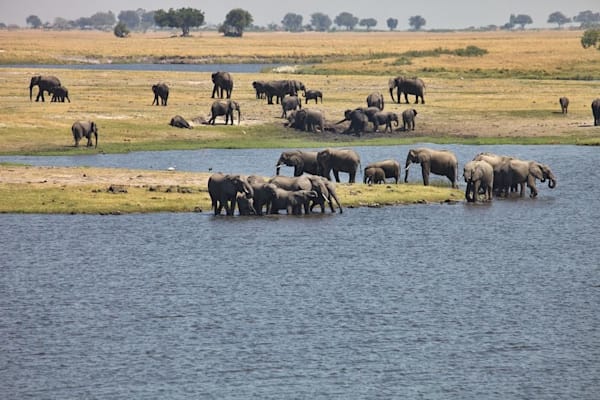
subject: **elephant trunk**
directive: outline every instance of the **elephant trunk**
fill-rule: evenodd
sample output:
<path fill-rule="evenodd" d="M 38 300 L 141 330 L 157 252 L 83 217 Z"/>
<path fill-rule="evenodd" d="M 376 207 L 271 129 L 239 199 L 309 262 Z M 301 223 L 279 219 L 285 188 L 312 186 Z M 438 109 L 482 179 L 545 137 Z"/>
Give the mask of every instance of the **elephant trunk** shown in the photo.
<path fill-rule="evenodd" d="M 97 148 L 98 140 L 98 133 L 96 132 L 94 132 L 95 140 L 95 148 Z"/>
<path fill-rule="evenodd" d="M 548 186 L 549 188 L 554 189 L 556 186 L 556 179 L 550 178 L 549 177 Z"/>
<path fill-rule="evenodd" d="M 31 83 L 29 88 L 30 94 L 30 101 L 32 101 L 32 93 L 34 85 L 35 84 Z"/>
<path fill-rule="evenodd" d="M 473 184 L 472 181 L 468 181 L 467 184 L 467 186 L 465 192 L 465 198 L 467 202 L 474 202 L 473 188 Z"/>
<path fill-rule="evenodd" d="M 394 98 L 393 92 L 394 88 L 392 87 L 389 88 L 390 95 L 392 99 L 392 102 L 396 102 L 396 100 Z"/>
<path fill-rule="evenodd" d="M 239 109 L 237 110 L 238 114 L 238 125 L 240 125 L 241 121 L 241 110 Z"/>

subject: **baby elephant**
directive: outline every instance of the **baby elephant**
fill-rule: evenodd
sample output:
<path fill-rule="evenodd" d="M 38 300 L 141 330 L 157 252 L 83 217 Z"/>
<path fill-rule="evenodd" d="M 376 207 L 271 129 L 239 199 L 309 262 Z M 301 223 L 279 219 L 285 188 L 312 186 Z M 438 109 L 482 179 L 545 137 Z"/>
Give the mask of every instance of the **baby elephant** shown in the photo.
<path fill-rule="evenodd" d="M 414 130 L 415 128 L 415 118 L 418 112 L 414 109 L 406 109 L 408 110 L 403 111 L 402 115 L 403 125 L 403 130 L 405 131 L 410 130 Z"/>
<path fill-rule="evenodd" d="M 566 97 L 560 97 L 559 99 L 559 103 L 561 107 L 561 111 L 563 114 L 567 114 L 569 102 L 569 99 Z"/>
<path fill-rule="evenodd" d="M 305 97 L 305 104 L 307 104 L 309 100 L 314 100 L 317 105 L 320 98 L 322 104 L 323 98 L 323 96 L 321 91 L 317 90 L 306 90 L 304 95 Z"/>
<path fill-rule="evenodd" d="M 52 94 L 51 102 L 63 102 L 64 104 L 65 98 L 66 98 L 70 104 L 70 100 L 68 94 L 68 90 L 66 87 L 62 86 L 55 86 L 49 89 L 49 93 Z"/>
<path fill-rule="evenodd" d="M 378 167 L 373 167 L 371 166 L 364 169 L 364 178 L 363 183 L 372 184 L 385 184 L 385 172 L 382 168 Z"/>
<path fill-rule="evenodd" d="M 175 115 L 171 120 L 169 124 L 171 126 L 179 128 L 192 129 L 191 125 L 181 116 L 179 115 Z"/>

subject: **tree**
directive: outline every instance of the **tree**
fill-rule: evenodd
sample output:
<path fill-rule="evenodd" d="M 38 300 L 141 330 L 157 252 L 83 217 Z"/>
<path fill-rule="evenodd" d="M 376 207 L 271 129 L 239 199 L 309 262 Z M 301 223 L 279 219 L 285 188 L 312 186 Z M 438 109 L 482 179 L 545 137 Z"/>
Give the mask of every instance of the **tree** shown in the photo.
<path fill-rule="evenodd" d="M 386 21 L 386 23 L 389 29 L 392 31 L 397 28 L 398 24 L 398 19 L 389 17 Z"/>
<path fill-rule="evenodd" d="M 330 26 L 332 25 L 332 21 L 328 15 L 318 12 L 317 13 L 313 13 L 311 16 L 311 24 L 313 28 L 317 31 L 325 31 L 329 30 Z"/>
<path fill-rule="evenodd" d="M 374 18 L 365 18 L 367 19 L 362 19 L 359 21 L 359 25 L 362 26 L 366 26 L 367 30 L 370 30 L 370 28 L 376 26 L 377 24 L 377 20 Z"/>
<path fill-rule="evenodd" d="M 127 10 L 125 11 L 121 11 L 118 16 L 118 21 L 124 24 L 128 29 L 133 30 L 137 29 L 140 24 L 140 16 L 137 11 L 131 10 Z"/>
<path fill-rule="evenodd" d="M 247 11 L 240 8 L 236 8 L 229 11 L 229 12 L 226 16 L 225 21 L 218 30 L 226 36 L 241 37 L 245 28 L 249 27 L 252 23 L 253 19 L 252 15 Z"/>
<path fill-rule="evenodd" d="M 154 20 L 157 25 L 163 27 L 167 26 L 169 27 L 182 29 L 182 36 L 186 37 L 189 36 L 190 28 L 194 27 L 198 27 L 204 24 L 204 13 L 200 10 L 192 8 L 182 8 L 175 10 L 171 7 L 167 13 L 161 9 L 154 12 Z"/>
<path fill-rule="evenodd" d="M 580 27 L 584 28 L 587 27 L 591 27 L 600 23 L 600 13 L 594 13 L 590 10 L 586 10 L 579 13 L 577 16 L 573 17 L 573 21 L 580 23 Z"/>
<path fill-rule="evenodd" d="M 341 27 L 344 26 L 349 30 L 353 30 L 356 25 L 358 24 L 359 20 L 359 19 L 352 14 L 348 12 L 343 12 L 336 16 L 334 20 L 335 24 Z"/>
<path fill-rule="evenodd" d="M 582 47 L 586 49 L 590 47 L 595 47 L 599 49 L 600 51 L 600 29 L 589 29 L 585 31 L 581 40 Z"/>
<path fill-rule="evenodd" d="M 34 15 L 29 15 L 26 20 L 27 25 L 29 25 L 33 28 L 36 29 L 42 26 L 42 22 L 40 18 L 38 16 Z"/>
<path fill-rule="evenodd" d="M 155 25 L 155 21 L 154 17 L 155 11 L 147 11 L 143 9 L 138 9 L 137 11 L 140 16 L 140 26 L 141 28 L 144 32 L 149 28 Z"/>
<path fill-rule="evenodd" d="M 284 29 L 288 31 L 297 32 L 302 30 L 302 23 L 303 19 L 302 15 L 297 14 L 293 13 L 287 13 L 281 22 Z"/>
<path fill-rule="evenodd" d="M 520 25 L 522 30 L 525 29 L 525 25 L 528 24 L 532 24 L 533 20 L 532 19 L 529 15 L 521 14 L 514 16 L 514 14 L 511 14 L 510 18 L 510 22 L 512 26 L 516 25 Z"/>
<path fill-rule="evenodd" d="M 426 24 L 426 20 L 421 16 L 419 15 L 415 15 L 417 16 L 411 16 L 409 19 L 409 26 L 413 27 L 414 30 L 419 30 L 420 28 Z"/>
<path fill-rule="evenodd" d="M 94 14 L 90 17 L 90 23 L 93 28 L 101 30 L 106 30 L 110 29 L 115 25 L 116 21 L 115 15 L 110 11 L 106 12 L 98 12 Z"/>
<path fill-rule="evenodd" d="M 127 26 L 124 22 L 120 21 L 116 25 L 113 31 L 113 32 L 115 36 L 120 38 L 124 38 L 128 36 L 130 32 Z"/>
<path fill-rule="evenodd" d="M 566 17 L 562 12 L 557 11 L 549 15 L 547 22 L 550 23 L 555 23 L 559 26 L 557 27 L 560 28 L 565 24 L 571 22 L 571 18 Z"/>

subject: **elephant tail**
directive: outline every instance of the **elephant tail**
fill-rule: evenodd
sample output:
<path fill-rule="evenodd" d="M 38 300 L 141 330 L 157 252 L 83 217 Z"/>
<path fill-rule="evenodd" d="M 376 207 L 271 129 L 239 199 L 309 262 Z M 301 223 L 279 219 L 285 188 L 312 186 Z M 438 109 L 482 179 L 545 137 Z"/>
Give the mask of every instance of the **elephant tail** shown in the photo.
<path fill-rule="evenodd" d="M 94 132 L 95 142 L 95 148 L 97 148 L 98 140 L 98 132 L 96 132 L 98 131 Z"/>

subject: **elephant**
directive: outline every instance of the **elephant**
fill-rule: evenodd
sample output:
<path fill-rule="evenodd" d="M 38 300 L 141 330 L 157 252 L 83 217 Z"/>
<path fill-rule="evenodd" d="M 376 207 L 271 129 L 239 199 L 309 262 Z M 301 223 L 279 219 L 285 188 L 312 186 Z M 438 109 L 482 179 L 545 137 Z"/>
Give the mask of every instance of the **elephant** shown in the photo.
<path fill-rule="evenodd" d="M 451 151 L 445 150 L 435 150 L 427 148 L 417 148 L 415 149 L 410 149 L 406 158 L 404 183 L 407 181 L 409 170 L 411 163 L 417 163 L 421 164 L 423 183 L 425 186 L 429 185 L 429 177 L 430 173 L 445 176 L 451 181 L 453 188 L 457 188 L 457 172 L 458 164 L 456 156 Z"/>
<path fill-rule="evenodd" d="M 170 121 L 169 125 L 175 127 L 179 128 L 192 129 L 192 127 L 182 116 L 178 115 L 175 115 Z"/>
<path fill-rule="evenodd" d="M 317 151 L 310 151 L 294 150 L 292 151 L 286 151 L 282 152 L 276 164 L 276 175 L 280 175 L 280 169 L 282 165 L 290 166 L 294 166 L 294 176 L 300 176 L 304 173 L 309 173 L 315 175 L 318 173 L 317 156 Z"/>
<path fill-rule="evenodd" d="M 384 132 L 387 132 L 389 128 L 389 132 L 393 132 L 392 123 L 394 121 L 397 128 L 399 124 L 399 118 L 397 113 L 389 111 L 380 111 L 375 113 L 371 119 L 371 123 L 372 121 L 374 126 L 374 131 L 377 132 L 380 125 L 385 125 Z"/>
<path fill-rule="evenodd" d="M 524 197 L 524 184 L 526 183 L 530 190 L 530 197 L 533 198 L 537 196 L 538 192 L 534 181 L 537 179 L 544 183 L 548 178 L 548 187 L 552 189 L 556 187 L 556 178 L 549 166 L 535 161 L 527 161 L 516 159 L 511 159 L 508 163 L 507 176 L 507 180 L 510 187 L 517 185 L 521 185 L 520 196 Z"/>
<path fill-rule="evenodd" d="M 303 110 L 293 111 L 288 115 L 288 126 L 304 131 L 316 133 L 318 128 L 321 132 L 325 132 L 325 120 L 324 116 L 322 112 L 318 110 L 302 109 Z"/>
<path fill-rule="evenodd" d="M 563 114 L 567 114 L 568 110 L 569 103 L 569 99 L 566 97 L 560 97 L 559 99 L 559 103 L 561 107 L 561 111 Z"/>
<path fill-rule="evenodd" d="M 380 110 L 384 110 L 384 97 L 381 93 L 373 92 L 367 96 L 366 103 L 367 101 L 367 107 L 376 107 Z"/>
<path fill-rule="evenodd" d="M 317 90 L 305 90 L 304 94 L 305 100 L 305 104 L 307 104 L 309 100 L 314 100 L 317 105 L 320 98 L 322 104 L 323 100 L 323 95 L 321 91 Z"/>
<path fill-rule="evenodd" d="M 281 118 L 286 118 L 287 116 L 287 111 L 292 111 L 297 109 L 301 109 L 302 107 L 300 99 L 297 96 L 287 95 L 282 99 L 281 103 L 282 109 L 282 113 Z"/>
<path fill-rule="evenodd" d="M 384 172 L 384 179 L 394 178 L 396 185 L 400 178 L 400 165 L 398 161 L 391 159 L 387 159 L 382 161 L 371 163 L 366 166 L 365 169 L 370 167 L 381 168 Z"/>
<path fill-rule="evenodd" d="M 339 172 L 344 172 L 349 174 L 349 183 L 354 183 L 356 175 L 360 162 L 360 156 L 353 149 L 335 149 L 327 148 L 317 153 L 318 175 L 322 176 L 330 180 L 330 172 L 332 169 L 336 182 L 340 182 Z"/>
<path fill-rule="evenodd" d="M 491 165 L 493 170 L 493 190 L 494 194 L 502 196 L 503 195 L 508 195 L 510 188 L 510 182 L 508 182 L 508 164 L 512 157 L 500 155 L 488 152 L 484 152 L 477 155 L 473 158 L 473 161 L 484 161 Z"/>
<path fill-rule="evenodd" d="M 92 147 L 92 134 L 95 138 L 95 148 L 97 148 L 98 140 L 98 128 L 96 123 L 92 121 L 78 121 L 73 124 L 71 129 L 73 137 L 75 141 L 75 147 L 79 147 L 79 142 L 83 137 L 87 137 L 87 147 Z"/>
<path fill-rule="evenodd" d="M 236 202 L 238 209 L 239 215 L 244 216 L 256 215 L 257 213 L 254 206 L 254 199 L 246 197 L 243 193 L 238 193 L 236 196 Z"/>
<path fill-rule="evenodd" d="M 596 98 L 591 104 L 592 111 L 594 118 L 594 126 L 600 126 L 600 98 Z"/>
<path fill-rule="evenodd" d="M 32 77 L 30 81 L 30 88 L 29 86 L 30 94 L 30 101 L 32 101 L 32 92 L 34 86 L 38 86 L 39 91 L 36 97 L 36 101 L 37 103 L 41 97 L 42 102 L 45 102 L 44 95 L 44 90 L 50 94 L 50 90 L 55 87 L 61 86 L 61 82 L 57 77 L 53 76 L 46 76 L 38 75 Z"/>
<path fill-rule="evenodd" d="M 414 109 L 407 109 L 402 112 L 403 128 L 404 131 L 410 130 L 414 130 L 415 128 L 415 118 L 418 112 Z"/>
<path fill-rule="evenodd" d="M 266 97 L 265 84 L 267 83 L 264 81 L 260 80 L 258 81 L 254 81 L 253 80 L 252 85 L 255 90 L 256 94 L 256 99 L 261 99 Z"/>
<path fill-rule="evenodd" d="M 494 174 L 493 167 L 485 161 L 470 161 L 465 164 L 463 171 L 463 176 L 467 186 L 465 192 L 465 197 L 468 202 L 477 202 L 480 189 L 485 190 L 485 200 L 490 201 L 492 200 L 492 196 L 494 184 Z"/>
<path fill-rule="evenodd" d="M 253 190 L 250 184 L 239 175 L 234 175 L 224 174 L 219 172 L 211 175 L 208 181 L 208 189 L 211 200 L 212 207 L 215 215 L 220 215 L 224 206 L 227 215 L 229 216 L 233 215 L 235 210 L 237 193 L 243 193 L 246 197 L 251 198 L 253 197 Z"/>
<path fill-rule="evenodd" d="M 70 99 L 68 94 L 68 90 L 66 87 L 62 86 L 54 86 L 54 87 L 49 88 L 48 93 L 52 95 L 51 102 L 64 102 L 66 98 L 70 104 Z"/>
<path fill-rule="evenodd" d="M 212 103 L 211 110 L 211 116 L 208 123 L 214 125 L 217 116 L 225 116 L 225 125 L 227 125 L 230 119 L 233 126 L 234 120 L 234 111 L 237 111 L 238 115 L 238 125 L 240 124 L 241 118 L 241 112 L 239 104 L 235 101 L 231 100 L 227 100 L 225 101 L 216 101 Z"/>
<path fill-rule="evenodd" d="M 363 183 L 371 185 L 372 184 L 385 184 L 385 173 L 383 169 L 379 167 L 368 166 L 364 170 L 364 176 Z"/>
<path fill-rule="evenodd" d="M 276 97 L 278 105 L 282 101 L 285 95 L 297 96 L 299 90 L 305 90 L 305 86 L 302 82 L 294 80 L 275 80 L 266 82 L 263 87 L 267 98 L 268 104 L 273 104 L 273 97 Z"/>
<path fill-rule="evenodd" d="M 350 126 L 342 133 L 346 134 L 353 133 L 360 136 L 362 132 L 366 132 L 367 130 L 369 119 L 365 112 L 362 108 L 358 108 L 353 110 L 349 109 L 345 110 L 344 114 L 345 118 L 335 124 L 340 124 L 346 121 L 350 121 Z"/>
<path fill-rule="evenodd" d="M 158 83 L 154 85 L 152 85 L 152 90 L 154 94 L 154 99 L 152 105 L 159 105 L 159 97 L 160 99 L 160 104 L 163 106 L 167 106 L 167 102 L 169 94 L 169 88 L 167 84 L 163 83 Z"/>
<path fill-rule="evenodd" d="M 283 209 L 287 210 L 287 214 L 301 215 L 303 208 L 306 214 L 310 213 L 310 202 L 318 197 L 317 193 L 312 190 L 296 190 L 292 191 L 284 189 L 277 188 L 275 198 L 270 209 L 270 214 L 278 214 L 279 210 Z"/>
<path fill-rule="evenodd" d="M 397 91 L 397 103 L 400 104 L 401 102 L 401 94 L 404 94 L 405 101 L 408 105 L 409 102 L 408 97 L 409 94 L 415 95 L 415 103 L 418 104 L 420 98 L 422 104 L 425 104 L 424 98 L 425 84 L 423 80 L 417 77 L 413 78 L 406 78 L 402 76 L 398 76 L 390 79 L 388 83 L 390 95 L 392 97 L 392 101 L 395 102 L 395 101 L 393 92 L 395 88 Z"/>
<path fill-rule="evenodd" d="M 211 74 L 213 84 L 214 84 L 212 93 L 210 98 L 214 98 L 217 94 L 222 100 L 224 90 L 226 95 L 227 100 L 231 98 L 233 87 L 233 80 L 229 72 L 218 71 Z"/>
<path fill-rule="evenodd" d="M 256 215 L 263 215 L 263 208 L 266 208 L 267 213 L 275 197 L 277 186 L 269 183 L 253 180 L 249 177 L 246 179 L 252 188 L 253 192 L 253 203 L 254 211 Z"/>
<path fill-rule="evenodd" d="M 317 199 L 313 200 L 312 204 L 310 208 L 311 212 L 315 205 L 319 205 L 323 214 L 325 211 L 325 202 L 328 201 L 332 213 L 336 213 L 333 202 L 335 200 L 341 214 L 343 210 L 335 189 L 335 184 L 324 177 L 312 174 L 306 174 L 305 177 L 309 179 L 312 185 L 312 188 L 318 195 Z"/>

